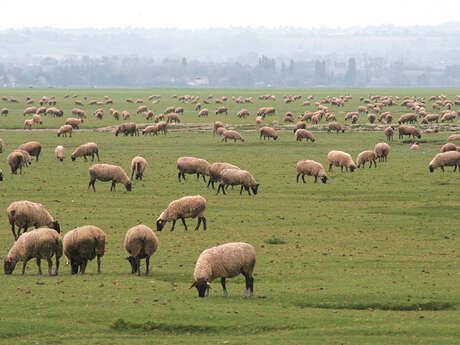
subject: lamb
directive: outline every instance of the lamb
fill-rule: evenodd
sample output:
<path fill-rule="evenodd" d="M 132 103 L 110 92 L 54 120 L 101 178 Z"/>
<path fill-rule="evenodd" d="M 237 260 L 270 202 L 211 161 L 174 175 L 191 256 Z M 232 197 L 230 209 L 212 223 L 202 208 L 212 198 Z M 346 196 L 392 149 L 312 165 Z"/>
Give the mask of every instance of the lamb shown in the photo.
<path fill-rule="evenodd" d="M 421 138 L 421 134 L 419 130 L 412 126 L 408 125 L 402 125 L 398 127 L 399 135 L 399 139 L 403 138 L 406 135 L 415 137 L 420 138 Z"/>
<path fill-rule="evenodd" d="M 328 133 L 330 133 L 332 131 L 336 131 L 337 133 L 337 134 L 341 131 L 343 134 L 345 131 L 345 130 L 341 124 L 337 122 L 330 122 L 328 125 Z"/>
<path fill-rule="evenodd" d="M 181 219 L 186 231 L 188 230 L 187 226 L 185 222 L 185 218 L 194 218 L 198 217 L 198 223 L 194 230 L 198 230 L 203 221 L 203 226 L 205 231 L 207 228 L 206 217 L 205 219 L 204 214 L 206 207 L 206 199 L 199 195 L 192 196 L 188 196 L 172 201 L 164 211 L 160 215 L 156 221 L 157 231 L 161 231 L 166 223 L 169 221 L 173 222 L 171 230 L 173 232 L 177 219 Z"/>
<path fill-rule="evenodd" d="M 297 176 L 296 181 L 299 182 L 300 174 L 302 177 L 303 183 L 306 183 L 304 176 L 314 176 L 315 178 L 314 183 L 317 183 L 318 176 L 325 185 L 328 178 L 322 164 L 312 160 L 302 160 L 297 162 L 296 166 L 297 170 Z"/>
<path fill-rule="evenodd" d="M 33 125 L 34 121 L 33 123 L 33 119 L 28 119 L 24 121 L 24 128 L 25 130 L 27 126 L 28 129 L 31 129 Z"/>
<path fill-rule="evenodd" d="M 97 257 L 97 273 L 101 274 L 101 257 L 104 256 L 105 249 L 106 235 L 103 230 L 93 225 L 85 225 L 87 226 L 78 227 L 70 231 L 64 236 L 63 243 L 64 254 L 70 263 L 71 267 L 71 274 L 77 274 L 80 270 L 80 274 L 84 274 L 88 261 Z"/>
<path fill-rule="evenodd" d="M 65 123 L 66 125 L 70 125 L 75 129 L 79 129 L 79 126 L 82 122 L 83 124 L 83 119 L 75 118 L 68 118 Z"/>
<path fill-rule="evenodd" d="M 125 172 L 121 167 L 115 165 L 105 164 L 94 164 L 89 168 L 90 180 L 88 187 L 88 192 L 92 185 L 94 193 L 95 191 L 95 181 L 98 180 L 105 182 L 110 181 L 112 182 L 111 186 L 110 191 L 116 191 L 116 183 L 122 183 L 125 187 L 128 192 L 130 192 L 132 187 L 131 181 L 128 176 Z"/>
<path fill-rule="evenodd" d="M 239 242 L 228 243 L 204 250 L 200 255 L 196 263 L 194 271 L 194 281 L 190 288 L 197 287 L 199 297 L 206 297 L 209 295 L 210 283 L 215 279 L 220 277 L 223 290 L 223 296 L 227 298 L 228 294 L 226 288 L 226 278 L 231 278 L 236 276 L 241 273 L 245 276 L 246 282 L 246 288 L 243 297 L 253 297 L 254 283 L 253 272 L 256 260 L 255 251 L 254 247 L 247 243 Z"/>
<path fill-rule="evenodd" d="M 128 123 L 124 123 L 119 125 L 115 130 L 115 136 L 118 136 L 119 133 L 123 133 L 126 137 L 129 133 L 131 136 L 135 135 L 139 135 L 139 132 L 135 123 L 134 122 L 130 122 Z"/>
<path fill-rule="evenodd" d="M 374 150 L 376 154 L 376 156 L 379 160 L 379 162 L 386 161 L 390 151 L 390 147 L 387 143 L 381 142 L 383 143 L 378 143 L 374 146 Z"/>
<path fill-rule="evenodd" d="M 73 129 L 72 125 L 64 125 L 60 127 L 57 133 L 58 138 L 59 137 L 62 135 L 66 138 L 68 133 L 71 138 L 72 136 L 72 129 Z"/>
<path fill-rule="evenodd" d="M 142 130 L 142 135 L 148 134 L 150 135 L 152 134 L 157 135 L 158 129 L 157 125 L 151 125 Z"/>
<path fill-rule="evenodd" d="M 60 145 L 56 147 L 55 151 L 57 159 L 58 159 L 62 162 L 64 160 L 65 154 L 65 150 L 63 146 Z"/>
<path fill-rule="evenodd" d="M 83 156 L 85 161 L 87 161 L 86 155 L 87 156 L 91 155 L 92 159 L 93 162 L 94 160 L 94 155 L 96 155 L 99 161 L 98 149 L 98 145 L 97 144 L 93 142 L 88 142 L 90 143 L 83 144 L 77 147 L 76 150 L 72 153 L 71 157 L 72 161 L 74 161 L 79 157 Z"/>
<path fill-rule="evenodd" d="M 176 113 L 169 113 L 167 116 L 167 121 L 168 123 L 172 122 L 179 123 L 181 122 L 180 116 Z"/>
<path fill-rule="evenodd" d="M 435 155 L 435 156 L 429 164 L 429 168 L 430 172 L 435 172 L 433 171 L 437 168 L 441 168 L 444 173 L 444 166 L 454 166 L 453 172 L 454 171 L 455 172 L 458 168 L 460 173 L 460 152 L 456 151 L 449 151 L 447 152 L 439 153 Z"/>
<path fill-rule="evenodd" d="M 239 132 L 232 130 L 227 130 L 223 133 L 223 137 L 221 141 L 223 141 L 227 142 L 227 139 L 233 139 L 235 143 L 238 139 L 239 140 L 243 142 L 245 141 L 244 139 Z"/>
<path fill-rule="evenodd" d="M 36 161 L 38 162 L 39 156 L 42 148 L 40 143 L 36 141 L 32 141 L 23 144 L 19 146 L 19 149 L 28 152 L 31 156 L 35 156 L 36 157 Z"/>
<path fill-rule="evenodd" d="M 131 172 L 132 170 L 131 181 L 135 172 L 136 174 L 136 180 L 142 180 L 143 178 L 143 173 L 148 164 L 145 158 L 144 158 L 140 156 L 136 156 L 132 159 L 131 166 Z"/>
<path fill-rule="evenodd" d="M 224 187 L 229 186 L 241 185 L 240 191 L 240 195 L 242 194 L 243 188 L 248 192 L 248 195 L 251 195 L 250 190 L 251 188 L 255 196 L 257 194 L 259 186 L 255 179 L 248 171 L 239 169 L 225 169 L 221 171 L 220 178 L 220 183 L 216 195 L 219 194 L 219 191 L 222 190 L 223 194 L 226 194 Z"/>
<path fill-rule="evenodd" d="M 458 146 L 453 143 L 448 143 L 444 144 L 441 148 L 441 152 L 456 151 L 457 151 Z"/>
<path fill-rule="evenodd" d="M 362 165 L 363 169 L 365 167 L 365 163 L 368 162 L 370 163 L 369 168 L 373 167 L 372 166 L 372 163 L 374 163 L 374 166 L 377 167 L 376 163 L 377 155 L 374 150 L 368 150 L 361 152 L 357 157 L 357 166 L 359 169 Z"/>
<path fill-rule="evenodd" d="M 306 141 L 310 140 L 315 143 L 315 139 L 312 133 L 312 132 L 309 131 L 305 129 L 297 129 L 297 130 L 295 133 L 296 141 L 302 141 L 302 139 L 306 139 Z"/>
<path fill-rule="evenodd" d="M 42 275 L 41 264 L 41 259 L 46 259 L 48 263 L 48 275 L 52 276 L 52 257 L 55 256 L 55 275 L 58 276 L 59 264 L 59 260 L 63 253 L 63 244 L 59 234 L 54 229 L 44 228 L 39 228 L 23 235 L 15 242 L 4 262 L 4 274 L 12 274 L 18 261 L 23 261 L 22 275 L 24 275 L 27 263 L 30 259 L 35 258 L 38 266 L 38 274 Z"/>
<path fill-rule="evenodd" d="M 132 270 L 132 274 L 136 273 L 139 277 L 141 273 L 140 265 L 141 267 L 140 260 L 145 258 L 146 262 L 146 275 L 149 275 L 149 265 L 150 257 L 158 250 L 159 241 L 153 230 L 143 224 L 140 224 L 129 229 L 126 234 L 124 243 L 126 251 L 131 255 L 126 258 L 130 263 Z"/>
<path fill-rule="evenodd" d="M 388 141 L 392 141 L 393 139 L 394 131 L 392 127 L 390 126 L 386 128 L 385 127 L 384 133 L 386 136 Z"/>
<path fill-rule="evenodd" d="M 333 150 L 328 153 L 329 168 L 329 172 L 332 172 L 332 166 L 342 167 L 341 168 L 342 173 L 344 168 L 345 166 L 347 173 L 349 168 L 351 173 L 352 172 L 356 169 L 356 165 L 353 161 L 351 156 L 347 153 L 340 151 L 335 151 Z"/>
<path fill-rule="evenodd" d="M 179 157 L 177 161 L 177 167 L 179 171 L 178 174 L 178 179 L 181 183 L 181 176 L 185 182 L 185 174 L 196 174 L 198 180 L 201 174 L 205 183 L 206 181 L 205 176 L 210 176 L 210 172 L 209 172 L 211 165 L 208 161 L 203 159 L 192 157 Z"/>
<path fill-rule="evenodd" d="M 45 226 L 49 228 L 55 229 L 56 232 L 60 233 L 61 229 L 58 221 L 54 219 L 42 204 L 24 200 L 11 203 L 7 210 L 8 218 L 12 231 L 13 235 L 16 241 L 20 237 L 22 228 L 24 233 L 27 232 L 28 227 L 33 226 L 37 228 L 41 226 Z M 15 225 L 18 225 L 18 233 L 15 232 Z"/>
<path fill-rule="evenodd" d="M 215 190 L 214 183 L 220 180 L 221 176 L 221 172 L 225 169 L 240 169 L 240 168 L 234 165 L 229 163 L 218 162 L 212 164 L 209 169 L 209 181 L 207 187 L 209 188 L 210 183 Z"/>
<path fill-rule="evenodd" d="M 260 128 L 260 140 L 263 136 L 264 140 L 267 138 L 269 139 L 272 138 L 276 141 L 278 137 L 276 131 L 272 128 L 268 126 L 263 126 L 265 127 Z"/>

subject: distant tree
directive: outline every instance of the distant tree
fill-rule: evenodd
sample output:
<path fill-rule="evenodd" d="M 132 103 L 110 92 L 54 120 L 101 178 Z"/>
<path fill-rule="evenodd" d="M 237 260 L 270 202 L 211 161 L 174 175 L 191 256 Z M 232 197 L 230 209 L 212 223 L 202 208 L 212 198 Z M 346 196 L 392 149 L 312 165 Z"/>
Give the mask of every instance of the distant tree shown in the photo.
<path fill-rule="evenodd" d="M 353 86 L 355 83 L 357 78 L 357 74 L 356 61 L 354 57 L 350 58 L 349 57 L 347 70 L 345 76 L 345 83 L 350 86 Z"/>

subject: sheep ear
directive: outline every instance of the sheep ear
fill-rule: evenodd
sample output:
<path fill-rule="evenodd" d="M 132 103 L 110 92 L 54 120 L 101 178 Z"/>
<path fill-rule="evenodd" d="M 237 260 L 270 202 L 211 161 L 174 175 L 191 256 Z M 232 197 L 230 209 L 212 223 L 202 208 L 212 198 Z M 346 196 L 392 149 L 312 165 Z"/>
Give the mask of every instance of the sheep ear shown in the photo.
<path fill-rule="evenodd" d="M 190 289 L 194 287 L 196 287 L 197 283 L 195 280 L 189 288 Z"/>

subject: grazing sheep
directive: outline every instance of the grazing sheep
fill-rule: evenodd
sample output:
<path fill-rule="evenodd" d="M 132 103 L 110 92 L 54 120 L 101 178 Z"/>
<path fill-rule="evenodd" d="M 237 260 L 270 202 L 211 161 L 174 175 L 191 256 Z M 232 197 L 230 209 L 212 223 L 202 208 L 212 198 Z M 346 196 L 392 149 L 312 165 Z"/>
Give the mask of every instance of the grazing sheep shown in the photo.
<path fill-rule="evenodd" d="M 225 112 L 226 116 L 228 114 L 227 111 L 228 111 L 227 107 L 223 106 L 221 108 L 220 106 L 217 110 L 216 108 L 215 114 L 217 115 L 220 114 L 224 114 Z"/>
<path fill-rule="evenodd" d="M 377 156 L 376 152 L 371 150 L 367 150 L 362 152 L 357 156 L 357 166 L 359 169 L 362 165 L 363 169 L 365 167 L 365 163 L 368 162 L 370 163 L 369 168 L 373 167 L 372 166 L 372 163 L 374 163 L 375 168 L 377 167 L 376 162 Z"/>
<path fill-rule="evenodd" d="M 372 114 L 368 114 L 368 120 L 370 124 L 373 124 L 374 123 L 376 119 L 376 115 L 371 113 Z"/>
<path fill-rule="evenodd" d="M 40 125 L 44 123 L 43 122 L 40 115 L 36 114 L 34 114 L 32 118 L 33 123 Z"/>
<path fill-rule="evenodd" d="M 20 172 L 18 173 L 22 174 L 22 167 L 26 165 L 25 158 L 24 160 L 24 155 L 19 151 L 12 151 L 7 157 L 7 161 L 11 169 L 12 174 L 17 174 L 17 171 L 19 168 Z"/>
<path fill-rule="evenodd" d="M 24 200 L 11 203 L 7 210 L 8 218 L 15 240 L 17 240 L 20 236 L 22 227 L 24 234 L 31 225 L 37 228 L 41 226 L 46 226 L 53 229 L 59 233 L 61 232 L 60 226 L 58 221 L 54 219 L 42 204 Z M 18 225 L 18 233 L 15 232 L 15 225 Z"/>
<path fill-rule="evenodd" d="M 207 187 L 209 188 L 210 183 L 215 190 L 214 183 L 220 180 L 221 176 L 221 172 L 225 169 L 241 169 L 233 164 L 221 162 L 217 162 L 212 164 L 209 169 L 209 181 Z"/>
<path fill-rule="evenodd" d="M 128 134 L 132 136 L 134 135 L 138 136 L 139 134 L 138 128 L 134 122 L 130 122 L 128 123 L 124 123 L 119 125 L 115 130 L 115 136 L 118 136 L 119 133 L 123 133 L 126 137 Z"/>
<path fill-rule="evenodd" d="M 297 122 L 295 126 L 293 131 L 294 131 L 295 134 L 298 129 L 306 129 L 306 123 L 304 121 L 301 121 Z"/>
<path fill-rule="evenodd" d="M 125 187 L 128 192 L 130 192 L 132 187 L 131 182 L 128 176 L 125 172 L 121 167 L 115 165 L 105 164 L 94 164 L 89 168 L 90 180 L 88 187 L 89 192 L 91 185 L 95 193 L 95 181 L 99 180 L 103 182 L 112 181 L 110 191 L 116 191 L 116 183 L 122 183 Z"/>
<path fill-rule="evenodd" d="M 386 161 L 390 151 L 390 147 L 387 143 L 381 142 L 383 143 L 377 143 L 374 148 L 374 150 L 379 161 L 379 162 Z"/>
<path fill-rule="evenodd" d="M 400 125 L 398 129 L 399 135 L 399 139 L 404 138 L 405 134 L 406 135 L 410 137 L 412 136 L 414 137 L 421 138 L 421 134 L 419 130 L 412 126 L 408 125 Z"/>
<path fill-rule="evenodd" d="M 131 166 L 131 172 L 132 170 L 131 181 L 135 172 L 136 174 L 136 180 L 142 180 L 143 178 L 143 173 L 146 168 L 148 164 L 145 158 L 144 158 L 140 156 L 136 156 L 132 159 Z"/>
<path fill-rule="evenodd" d="M 162 114 L 158 114 L 154 116 L 154 122 L 157 123 L 161 120 L 164 120 L 164 115 Z"/>
<path fill-rule="evenodd" d="M 158 132 L 162 132 L 164 136 L 165 135 L 167 134 L 167 126 L 168 126 L 167 122 L 163 121 L 160 121 L 157 125 Z"/>
<path fill-rule="evenodd" d="M 225 130 L 225 125 L 224 123 L 220 121 L 216 121 L 213 126 L 213 136 L 218 132 L 216 131 L 220 128 L 224 128 Z"/>
<path fill-rule="evenodd" d="M 268 138 L 268 139 L 272 138 L 276 141 L 278 137 L 276 131 L 272 128 L 268 126 L 263 126 L 265 127 L 260 128 L 260 139 L 265 138 L 263 139 Z"/>
<path fill-rule="evenodd" d="M 167 116 L 167 122 L 170 123 L 170 122 L 179 123 L 181 122 L 180 116 L 176 113 L 169 113 Z"/>
<path fill-rule="evenodd" d="M 460 141 L 460 134 L 455 134 L 450 136 L 446 139 L 449 141 Z"/>
<path fill-rule="evenodd" d="M 36 161 L 38 162 L 39 156 L 42 148 L 40 143 L 36 141 L 32 141 L 23 144 L 19 146 L 19 149 L 28 152 L 31 156 L 35 156 L 36 157 Z"/>
<path fill-rule="evenodd" d="M 55 151 L 57 159 L 58 159 L 62 162 L 64 160 L 65 154 L 65 150 L 63 146 L 60 145 L 56 147 Z"/>
<path fill-rule="evenodd" d="M 299 182 L 299 177 L 302 176 L 303 183 L 306 183 L 304 176 L 314 176 L 315 178 L 314 183 L 317 183 L 318 176 L 324 184 L 327 182 L 327 176 L 322 164 L 312 160 L 302 160 L 297 162 L 296 166 L 297 170 L 297 176 L 296 181 Z"/>
<path fill-rule="evenodd" d="M 458 168 L 460 173 L 460 152 L 456 151 L 449 151 L 447 152 L 439 153 L 435 155 L 435 156 L 429 164 L 429 168 L 430 172 L 433 172 L 436 168 L 440 168 L 444 173 L 444 166 L 454 166 L 453 172 L 454 171 L 455 172 Z"/>
<path fill-rule="evenodd" d="M 310 140 L 315 143 L 315 139 L 312 133 L 312 132 L 309 131 L 305 129 L 297 129 L 295 133 L 296 141 L 302 141 L 302 139 L 306 139 L 306 141 Z"/>
<path fill-rule="evenodd" d="M 4 107 L 6 108 L 2 108 L 0 111 L 0 114 L 4 116 L 7 116 L 9 111 L 8 108 Z"/>
<path fill-rule="evenodd" d="M 86 155 L 87 156 L 91 155 L 92 159 L 93 162 L 94 160 L 94 155 L 96 155 L 99 161 L 98 149 L 98 145 L 97 144 L 93 142 L 88 142 L 90 143 L 83 144 L 77 147 L 76 150 L 72 153 L 71 157 L 72 161 L 74 161 L 79 157 L 83 156 L 85 161 L 87 161 Z"/>
<path fill-rule="evenodd" d="M 82 122 L 83 124 L 83 119 L 75 118 L 68 118 L 65 123 L 67 125 L 71 125 L 73 129 L 79 129 L 79 126 Z"/>
<path fill-rule="evenodd" d="M 241 185 L 240 191 L 240 195 L 242 194 L 243 188 L 248 192 L 248 195 L 251 195 L 250 190 L 251 188 L 255 196 L 257 194 L 259 186 L 255 179 L 248 171 L 239 169 L 223 169 L 220 174 L 220 183 L 216 195 L 219 194 L 219 191 L 222 190 L 223 194 L 226 194 L 224 187 L 229 186 Z"/>
<path fill-rule="evenodd" d="M 164 211 L 160 215 L 156 221 L 157 231 L 161 231 L 166 223 L 169 221 L 173 222 L 171 230 L 173 232 L 177 219 L 181 219 L 186 231 L 188 230 L 187 226 L 185 222 L 185 218 L 194 218 L 198 217 L 198 222 L 195 230 L 199 229 L 201 222 L 203 222 L 203 226 L 205 231 L 207 229 L 206 218 L 205 219 L 204 214 L 206 207 L 206 199 L 199 195 L 192 196 L 188 196 L 172 201 Z"/>
<path fill-rule="evenodd" d="M 198 114 L 198 117 L 208 116 L 209 111 L 207 111 L 209 110 L 205 108 L 201 110 L 200 110 Z"/>
<path fill-rule="evenodd" d="M 409 123 L 416 123 L 417 121 L 417 114 L 413 113 L 407 113 L 407 114 L 400 115 L 402 116 L 398 119 L 398 123 L 400 124 Z"/>
<path fill-rule="evenodd" d="M 5 146 L 3 139 L 0 139 L 0 152 L 1 154 L 4 150 Z"/>
<path fill-rule="evenodd" d="M 148 134 L 150 135 L 152 134 L 157 135 L 158 130 L 158 126 L 156 125 L 151 125 L 142 130 L 142 135 Z"/>
<path fill-rule="evenodd" d="M 29 114 L 33 114 L 36 113 L 37 109 L 37 107 L 33 106 L 29 107 L 27 107 L 24 111 L 24 116 Z"/>
<path fill-rule="evenodd" d="M 140 260 L 145 258 L 146 262 L 146 275 L 149 275 L 149 267 L 150 257 L 158 250 L 159 241 L 152 229 L 143 224 L 140 224 L 129 229 L 126 234 L 124 244 L 126 251 L 131 255 L 126 258 L 130 263 L 132 270 L 132 274 L 136 273 L 139 277 L 141 273 L 140 265 L 141 267 Z"/>
<path fill-rule="evenodd" d="M 237 117 L 240 118 L 245 118 L 249 116 L 250 115 L 248 110 L 247 109 L 243 109 L 241 110 L 237 113 Z"/>
<path fill-rule="evenodd" d="M 44 228 L 39 228 L 22 235 L 13 245 L 4 261 L 4 274 L 12 274 L 18 261 L 23 261 L 22 275 L 24 275 L 27 263 L 30 259 L 35 258 L 38 266 L 38 274 L 42 275 L 41 264 L 41 259 L 46 259 L 48 263 L 48 275 L 52 276 L 52 257 L 55 256 L 55 275 L 58 276 L 59 264 L 59 260 L 63 252 L 63 244 L 60 236 L 54 229 Z"/>
<path fill-rule="evenodd" d="M 386 129 L 385 127 L 384 133 L 386 136 L 388 141 L 392 141 L 393 140 L 394 132 L 393 128 L 391 127 L 387 127 Z"/>
<path fill-rule="evenodd" d="M 456 151 L 457 151 L 458 146 L 452 143 L 447 143 L 445 144 L 441 147 L 441 152 Z"/>
<path fill-rule="evenodd" d="M 72 129 L 73 129 L 72 125 L 64 125 L 60 127 L 57 133 L 58 138 L 59 137 L 62 135 L 64 136 L 62 137 L 67 137 L 67 135 L 68 133 L 71 138 L 72 136 Z"/>
<path fill-rule="evenodd" d="M 246 288 L 243 297 L 253 297 L 254 283 L 253 272 L 256 260 L 255 251 L 253 246 L 247 243 L 241 242 L 237 243 L 228 243 L 204 250 L 200 255 L 196 263 L 194 271 L 194 281 L 190 288 L 197 287 L 199 297 L 206 297 L 209 295 L 210 283 L 215 279 L 220 277 L 223 290 L 223 296 L 227 298 L 228 294 L 226 288 L 226 278 L 231 278 L 236 276 L 241 273 L 245 276 L 246 282 Z"/>
<path fill-rule="evenodd" d="M 33 125 L 34 124 L 33 119 L 28 119 L 24 121 L 24 128 L 25 130 L 27 126 L 28 129 L 31 129 Z"/>
<path fill-rule="evenodd" d="M 97 257 L 97 273 L 101 274 L 101 257 L 104 256 L 105 249 L 106 235 L 102 229 L 92 225 L 85 225 L 87 226 L 78 227 L 66 233 L 63 239 L 63 244 L 64 254 L 67 258 L 71 266 L 71 274 L 77 274 L 80 270 L 80 274 L 84 274 L 88 261 Z"/>
<path fill-rule="evenodd" d="M 340 123 L 336 122 L 330 122 L 328 125 L 328 133 L 330 133 L 332 131 L 336 131 L 338 135 L 339 131 L 340 132 L 344 133 L 345 131 L 344 127 Z"/>
<path fill-rule="evenodd" d="M 351 173 L 352 172 L 356 169 L 356 165 L 353 161 L 351 156 L 347 153 L 340 151 L 335 151 L 333 150 L 328 153 L 329 168 L 329 172 L 332 172 L 332 167 L 334 166 L 341 167 L 341 168 L 342 173 L 345 166 L 347 173 L 349 168 Z"/>
<path fill-rule="evenodd" d="M 136 111 L 137 114 L 141 114 L 143 112 L 148 111 L 148 107 L 144 105 L 145 106 L 139 106 Z"/>
<path fill-rule="evenodd" d="M 211 175 L 209 171 L 211 166 L 209 162 L 203 159 L 192 157 L 179 157 L 177 161 L 177 167 L 179 171 L 178 174 L 178 179 L 181 183 L 181 176 L 185 182 L 185 174 L 196 174 L 198 180 L 201 174 L 204 182 L 206 182 L 205 176 Z"/>
<path fill-rule="evenodd" d="M 425 124 L 427 124 L 431 122 L 435 122 L 438 123 L 439 119 L 439 114 L 428 114 L 422 119 L 422 123 Z"/>
<path fill-rule="evenodd" d="M 221 141 L 223 141 L 227 142 L 227 138 L 228 139 L 234 140 L 235 143 L 238 139 L 239 140 L 243 142 L 245 141 L 244 139 L 239 132 L 232 130 L 227 130 L 223 133 L 223 137 Z"/>

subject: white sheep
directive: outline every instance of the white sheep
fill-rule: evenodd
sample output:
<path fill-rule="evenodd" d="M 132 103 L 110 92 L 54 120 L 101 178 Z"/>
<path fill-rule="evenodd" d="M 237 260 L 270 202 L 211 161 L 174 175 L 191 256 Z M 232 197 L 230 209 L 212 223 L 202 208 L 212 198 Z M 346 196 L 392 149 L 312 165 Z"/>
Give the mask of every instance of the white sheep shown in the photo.
<path fill-rule="evenodd" d="M 441 152 L 456 151 L 457 151 L 458 146 L 453 143 L 448 143 L 444 144 L 441 148 Z"/>
<path fill-rule="evenodd" d="M 309 139 L 310 140 L 315 143 L 315 139 L 312 133 L 312 132 L 309 131 L 305 129 L 299 128 L 301 129 L 297 129 L 295 132 L 296 141 L 302 141 L 302 139 L 306 139 L 306 141 L 307 143 Z"/>
<path fill-rule="evenodd" d="M 209 181 L 207 186 L 209 189 L 209 185 L 211 184 L 213 189 L 215 189 L 214 183 L 220 180 L 221 176 L 221 172 L 225 169 L 241 169 L 235 165 L 228 163 L 220 162 L 216 162 L 211 165 L 209 169 Z"/>
<path fill-rule="evenodd" d="M 142 180 L 143 176 L 143 173 L 148 165 L 147 160 L 144 158 L 140 156 L 136 156 L 132 159 L 131 166 L 131 170 L 132 172 L 131 177 L 131 181 L 135 172 L 136 174 L 136 180 Z"/>
<path fill-rule="evenodd" d="M 382 143 L 378 143 L 374 146 L 374 150 L 378 159 L 379 159 L 379 162 L 386 161 L 390 151 L 390 147 L 387 143 L 381 142 Z"/>
<path fill-rule="evenodd" d="M 275 141 L 278 138 L 277 133 L 274 129 L 268 126 L 262 126 L 264 127 L 260 128 L 260 139 L 265 138 L 263 139 L 268 138 L 268 139 L 273 138 Z"/>
<path fill-rule="evenodd" d="M 105 250 L 106 235 L 102 229 L 92 225 L 85 225 L 87 226 L 78 227 L 70 231 L 64 236 L 63 243 L 64 254 L 67 258 L 71 266 L 71 274 L 77 274 L 80 270 L 80 274 L 84 274 L 89 259 L 92 260 L 97 256 L 97 273 L 101 273 L 101 257 L 104 256 Z"/>
<path fill-rule="evenodd" d="M 241 185 L 240 191 L 240 195 L 242 194 L 243 188 L 247 191 L 249 195 L 251 195 L 250 190 L 251 188 L 255 196 L 257 194 L 259 186 L 255 179 L 249 172 L 245 170 L 235 169 L 225 169 L 221 171 L 220 182 L 216 195 L 219 194 L 219 191 L 222 190 L 223 194 L 226 195 L 225 188 L 226 186 L 230 186 Z"/>
<path fill-rule="evenodd" d="M 5 146 L 3 139 L 0 138 L 0 152 L 1 154 L 4 150 Z"/>
<path fill-rule="evenodd" d="M 433 171 L 437 168 L 441 168 L 444 173 L 444 166 L 454 166 L 454 173 L 459 167 L 459 173 L 460 171 L 460 152 L 456 151 L 449 151 L 447 152 L 439 153 L 435 155 L 435 156 L 429 164 L 429 168 L 430 172 L 435 172 Z"/>
<path fill-rule="evenodd" d="M 140 224 L 129 229 L 126 234 L 124 244 L 126 251 L 131 255 L 126 258 L 129 262 L 131 266 L 133 275 L 135 273 L 140 276 L 140 260 L 145 258 L 146 262 L 146 275 L 149 275 L 149 265 L 150 257 L 157 251 L 158 247 L 159 241 L 152 229 L 143 224 Z"/>
<path fill-rule="evenodd" d="M 54 229 L 58 234 L 61 231 L 60 226 L 58 221 L 54 219 L 42 204 L 24 200 L 11 203 L 7 209 L 8 218 L 15 240 L 17 240 L 20 236 L 22 227 L 24 234 L 30 226 L 37 228 L 43 226 Z M 18 233 L 15 232 L 15 225 L 18 225 Z"/>
<path fill-rule="evenodd" d="M 201 174 L 204 182 L 206 182 L 205 176 L 209 176 L 210 174 L 209 170 L 212 165 L 206 160 L 194 157 L 179 157 L 177 161 L 177 167 L 179 171 L 178 174 L 178 179 L 181 183 L 181 176 L 185 182 L 185 174 L 196 174 L 198 180 Z"/>
<path fill-rule="evenodd" d="M 185 218 L 194 218 L 198 217 L 198 222 L 195 230 L 199 229 L 201 222 L 203 222 L 204 230 L 208 229 L 207 228 L 206 217 L 205 219 L 204 214 L 206 207 L 206 199 L 199 195 L 192 196 L 188 196 L 172 201 L 165 210 L 161 213 L 156 222 L 157 227 L 157 231 L 161 231 L 166 223 L 169 221 L 173 222 L 171 230 L 173 232 L 177 219 L 181 219 L 186 231 L 188 230 L 187 226 L 185 222 Z"/>
<path fill-rule="evenodd" d="M 61 145 L 60 145 L 55 148 L 56 157 L 62 162 L 64 160 L 65 156 L 65 148 Z"/>
<path fill-rule="evenodd" d="M 112 182 L 111 186 L 110 191 L 116 191 L 116 183 L 122 183 L 125 187 L 128 192 L 130 192 L 132 187 L 131 181 L 125 171 L 120 167 L 115 165 L 105 164 L 94 164 L 89 168 L 90 180 L 88 187 L 88 192 L 92 185 L 94 193 L 95 191 L 95 181 L 98 180 L 105 182 L 110 181 Z"/>
<path fill-rule="evenodd" d="M 21 152 L 17 151 L 12 151 L 7 157 L 7 161 L 11 169 L 12 174 L 17 174 L 17 170 L 19 169 L 19 173 L 22 174 L 22 168 L 25 164 L 24 156 Z"/>
<path fill-rule="evenodd" d="M 296 180 L 298 184 L 299 180 L 299 177 L 302 176 L 303 183 L 306 183 L 304 176 L 314 176 L 315 178 L 314 183 L 317 183 L 318 176 L 324 184 L 327 182 L 327 177 L 326 173 L 322 164 L 312 160 L 302 160 L 297 162 L 296 167 L 297 171 L 297 175 Z"/>
<path fill-rule="evenodd" d="M 48 263 L 48 275 L 52 275 L 52 257 L 55 256 L 55 275 L 58 275 L 59 265 L 59 260 L 63 252 L 63 244 L 60 236 L 54 229 L 44 228 L 39 228 L 24 234 L 15 242 L 4 261 L 4 274 L 12 274 L 18 261 L 23 261 L 22 275 L 24 275 L 27 263 L 30 259 L 35 258 L 38 266 L 38 274 L 42 275 L 41 264 L 41 259 L 46 259 Z"/>
<path fill-rule="evenodd" d="M 239 132 L 232 130 L 227 130 L 223 133 L 223 137 L 221 141 L 223 141 L 227 142 L 227 138 L 228 139 L 234 140 L 235 143 L 238 139 L 239 140 L 243 142 L 245 141 L 244 139 Z"/>
<path fill-rule="evenodd" d="M 31 156 L 35 156 L 36 157 L 36 161 L 38 161 L 40 153 L 42 148 L 41 144 L 37 141 L 32 141 L 23 144 L 19 146 L 19 149 L 22 150 L 27 151 Z"/>
<path fill-rule="evenodd" d="M 93 142 L 88 142 L 90 143 L 83 144 L 77 147 L 75 151 L 71 154 L 71 158 L 73 162 L 74 161 L 79 157 L 83 156 L 85 161 L 87 161 L 87 156 L 91 155 L 92 159 L 93 162 L 94 160 L 94 155 L 96 155 L 99 162 L 98 146 L 97 144 Z"/>
<path fill-rule="evenodd" d="M 362 165 L 363 169 L 365 167 L 365 163 L 368 162 L 370 163 L 369 168 L 373 167 L 372 166 L 372 163 L 374 163 L 374 166 L 377 167 L 376 163 L 377 155 L 374 150 L 368 150 L 361 152 L 357 157 L 357 162 L 356 162 L 359 169 Z"/>
<path fill-rule="evenodd" d="M 206 297 L 209 295 L 210 283 L 215 279 L 220 277 L 223 290 L 223 296 L 227 298 L 228 294 L 226 288 L 226 278 L 231 278 L 241 274 L 245 275 L 246 283 L 246 288 L 243 297 L 252 297 L 254 289 L 253 287 L 254 283 L 253 272 L 256 261 L 255 250 L 253 246 L 247 243 L 241 242 L 234 242 L 221 245 L 204 250 L 200 255 L 196 263 L 194 273 L 194 281 L 190 288 L 196 287 L 198 291 L 199 297 Z"/>
<path fill-rule="evenodd" d="M 333 150 L 328 153 L 329 168 L 329 172 L 332 172 L 332 167 L 334 166 L 341 167 L 341 168 L 342 173 L 345 166 L 347 173 L 349 168 L 351 173 L 352 172 L 356 169 L 356 165 L 353 161 L 351 156 L 347 153 L 340 151 L 335 151 Z"/>
<path fill-rule="evenodd" d="M 59 137 L 62 135 L 64 136 L 62 137 L 67 137 L 67 134 L 69 134 L 69 137 L 72 137 L 72 129 L 73 129 L 72 125 L 68 124 L 70 125 L 64 125 L 60 127 L 57 133 L 58 138 Z"/>

